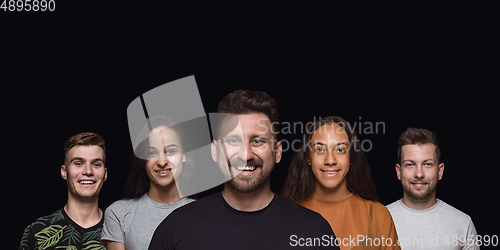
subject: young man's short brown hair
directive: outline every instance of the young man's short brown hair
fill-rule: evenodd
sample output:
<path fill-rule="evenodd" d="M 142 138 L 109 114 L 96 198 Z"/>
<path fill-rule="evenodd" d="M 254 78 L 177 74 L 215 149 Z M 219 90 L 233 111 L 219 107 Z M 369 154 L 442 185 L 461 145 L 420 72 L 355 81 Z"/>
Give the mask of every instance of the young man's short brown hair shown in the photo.
<path fill-rule="evenodd" d="M 435 147 L 437 161 L 440 162 L 441 153 L 439 148 L 437 139 L 435 135 L 431 132 L 429 130 L 410 127 L 406 131 L 402 133 L 399 139 L 398 156 L 398 161 L 401 165 L 401 157 L 402 147 L 406 145 L 420 145 L 428 143 L 432 143 Z"/>
<path fill-rule="evenodd" d="M 270 96 L 266 93 L 261 91 L 237 90 L 225 96 L 220 102 L 218 108 L 218 113 L 228 113 L 236 115 L 255 113 L 262 113 L 266 115 L 269 119 L 272 125 L 273 131 L 278 131 L 278 121 L 279 119 L 277 102 Z"/>
<path fill-rule="evenodd" d="M 91 146 L 93 145 L 101 147 L 105 153 L 105 143 L 104 138 L 100 135 L 95 133 L 89 132 L 84 132 L 72 136 L 66 140 L 63 147 L 64 153 L 65 156 L 72 148 L 79 145 L 86 146 Z"/>

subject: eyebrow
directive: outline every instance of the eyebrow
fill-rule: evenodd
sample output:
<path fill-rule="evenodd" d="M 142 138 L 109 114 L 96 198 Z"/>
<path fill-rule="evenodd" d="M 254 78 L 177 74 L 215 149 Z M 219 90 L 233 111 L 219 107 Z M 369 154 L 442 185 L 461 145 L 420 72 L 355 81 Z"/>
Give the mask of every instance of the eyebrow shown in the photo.
<path fill-rule="evenodd" d="M 239 133 L 231 133 L 224 135 L 223 138 L 232 138 L 236 137 L 240 138 L 243 136 Z"/>
<path fill-rule="evenodd" d="M 174 144 L 167 144 L 169 145 L 165 145 L 164 148 L 172 147 L 173 146 L 178 147 L 178 145 Z M 156 147 L 151 147 L 151 146 L 148 148 L 152 149 L 156 149 Z"/>
<path fill-rule="evenodd" d="M 269 137 L 265 135 L 253 134 L 252 134 L 251 133 L 250 138 L 259 138 L 266 139 Z"/>
<path fill-rule="evenodd" d="M 339 146 L 343 144 L 344 145 L 348 146 L 347 143 L 343 142 L 339 142 L 341 143 L 336 143 L 335 146 Z M 319 142 L 316 143 L 312 145 L 315 146 L 317 144 L 321 146 L 325 146 L 325 143 Z"/>
<path fill-rule="evenodd" d="M 87 161 L 83 158 L 79 157 L 74 157 L 68 162 L 72 163 L 70 162 L 79 161 L 85 162 Z M 94 162 L 99 161 L 106 162 L 101 158 L 95 158 L 93 159 L 89 162 Z"/>
<path fill-rule="evenodd" d="M 432 158 L 428 158 L 424 160 L 421 162 L 432 161 L 436 161 Z M 402 162 L 411 162 L 415 163 L 415 161 L 410 159 L 406 159 Z"/>

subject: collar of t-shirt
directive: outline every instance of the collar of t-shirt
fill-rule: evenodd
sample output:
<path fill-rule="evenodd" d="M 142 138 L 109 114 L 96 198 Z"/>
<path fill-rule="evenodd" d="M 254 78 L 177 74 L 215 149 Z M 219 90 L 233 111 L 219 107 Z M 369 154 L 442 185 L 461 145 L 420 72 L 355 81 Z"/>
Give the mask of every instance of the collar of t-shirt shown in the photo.
<path fill-rule="evenodd" d="M 402 199 L 399 200 L 398 203 L 401 209 L 404 211 L 413 215 L 422 216 L 431 214 L 439 210 L 441 207 L 443 203 L 442 201 L 436 198 L 437 202 L 432 207 L 425 209 L 418 210 L 407 207 L 402 201 Z"/>
<path fill-rule="evenodd" d="M 154 207 L 164 209 L 174 209 L 180 206 L 178 205 L 184 203 L 189 200 L 189 198 L 185 197 L 176 202 L 172 203 L 159 203 L 154 201 L 146 194 L 144 194 L 140 199 L 140 200 L 153 206 Z"/>
<path fill-rule="evenodd" d="M 267 206 L 260 210 L 254 211 L 241 211 L 234 208 L 229 205 L 223 197 L 222 194 L 222 192 L 220 192 L 218 196 L 219 196 L 219 199 L 221 199 L 224 205 L 230 212 L 238 215 L 251 216 L 255 216 L 265 214 L 272 206 L 275 201 L 277 194 L 273 192 L 274 195 L 272 200 L 271 201 Z"/>
<path fill-rule="evenodd" d="M 104 220 L 104 212 L 103 214 L 100 221 L 96 224 L 88 228 L 84 228 L 82 227 L 70 218 L 68 214 L 65 211 L 64 206 L 61 210 L 62 214 L 66 220 L 70 222 L 73 226 L 73 227 L 79 231 L 93 231 L 99 228 L 100 227 L 102 227 Z"/>

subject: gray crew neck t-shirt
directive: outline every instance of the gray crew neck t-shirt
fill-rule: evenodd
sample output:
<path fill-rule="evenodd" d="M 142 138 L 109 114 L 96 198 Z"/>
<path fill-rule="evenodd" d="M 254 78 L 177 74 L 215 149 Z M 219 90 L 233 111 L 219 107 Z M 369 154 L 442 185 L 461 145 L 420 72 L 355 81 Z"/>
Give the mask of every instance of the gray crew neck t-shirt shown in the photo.
<path fill-rule="evenodd" d="M 406 206 L 401 199 L 386 206 L 390 212 L 395 224 L 400 244 L 402 250 L 417 249 L 438 249 L 442 250 L 469 249 L 480 249 L 471 242 L 467 242 L 467 238 L 475 239 L 477 234 L 476 230 L 472 221 L 471 217 L 441 200 L 437 199 L 437 203 L 433 206 L 429 208 L 421 210 L 412 209 Z"/>
<path fill-rule="evenodd" d="M 193 199 L 185 198 L 175 203 L 169 204 L 164 204 L 155 202 L 149 198 L 145 193 L 140 199 L 133 199 L 119 200 L 110 205 L 105 211 L 104 222 L 102 233 L 101 240 L 105 240 L 119 242 L 124 244 L 127 250 L 146 250 L 157 227 L 173 210 L 194 201 Z"/>

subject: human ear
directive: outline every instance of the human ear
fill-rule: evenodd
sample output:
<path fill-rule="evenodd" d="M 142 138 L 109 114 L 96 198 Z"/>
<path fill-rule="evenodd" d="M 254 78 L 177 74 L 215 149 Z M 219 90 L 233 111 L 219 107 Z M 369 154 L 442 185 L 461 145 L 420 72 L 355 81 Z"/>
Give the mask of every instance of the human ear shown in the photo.
<path fill-rule="evenodd" d="M 282 155 L 282 145 L 281 141 L 279 142 L 277 142 L 276 147 L 276 156 L 275 163 L 279 163 L 281 159 Z"/>
<path fill-rule="evenodd" d="M 217 144 L 216 140 L 213 140 L 211 144 L 211 154 L 212 158 L 216 163 L 217 161 Z"/>
<path fill-rule="evenodd" d="M 444 163 L 440 163 L 438 167 L 439 167 L 439 171 L 438 180 L 441 180 L 443 176 L 445 164 Z"/>
<path fill-rule="evenodd" d="M 66 180 L 67 180 L 67 174 L 66 167 L 63 163 L 63 165 L 61 165 L 60 174 L 61 172 L 61 177 Z"/>
<path fill-rule="evenodd" d="M 397 162 L 395 166 L 395 167 L 398 179 L 401 180 L 401 167 Z"/>

